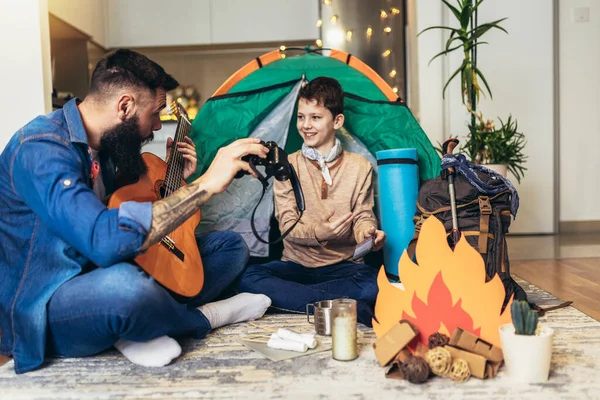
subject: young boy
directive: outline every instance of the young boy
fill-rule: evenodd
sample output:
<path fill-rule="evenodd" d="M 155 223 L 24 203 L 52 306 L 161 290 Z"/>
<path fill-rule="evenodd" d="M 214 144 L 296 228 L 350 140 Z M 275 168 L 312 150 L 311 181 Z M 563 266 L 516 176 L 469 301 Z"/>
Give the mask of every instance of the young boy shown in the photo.
<path fill-rule="evenodd" d="M 378 270 L 358 261 L 351 261 L 356 244 L 370 237 L 374 238 L 374 251 L 379 250 L 385 242 L 385 233 L 377 229 L 377 221 L 372 210 L 374 204 L 372 186 L 372 164 L 364 157 L 343 150 L 334 133 L 343 126 L 343 90 L 336 79 L 320 77 L 313 80 L 300 90 L 299 94 L 297 128 L 304 141 L 302 150 L 290 155 L 289 160 L 296 170 L 302 187 L 307 206 L 301 220 L 284 240 L 283 260 L 249 267 L 240 279 L 239 289 L 243 292 L 262 293 L 271 298 L 273 307 L 292 311 L 305 312 L 307 304 L 319 301 L 340 298 L 351 298 L 358 301 L 358 321 L 371 327 L 372 311 L 378 290 L 376 280 Z M 283 233 L 297 220 L 299 214 L 290 182 L 274 182 L 276 217 Z"/>

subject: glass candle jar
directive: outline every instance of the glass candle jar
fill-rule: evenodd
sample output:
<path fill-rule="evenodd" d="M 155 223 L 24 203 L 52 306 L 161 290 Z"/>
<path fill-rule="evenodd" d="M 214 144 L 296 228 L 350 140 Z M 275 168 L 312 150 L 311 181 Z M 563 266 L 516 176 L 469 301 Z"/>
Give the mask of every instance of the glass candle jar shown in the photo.
<path fill-rule="evenodd" d="M 331 316 L 332 324 L 332 357 L 337 360 L 344 361 L 348 361 L 356 359 L 358 355 L 357 350 L 357 304 L 355 300 L 351 299 L 337 299 L 332 302 Z"/>

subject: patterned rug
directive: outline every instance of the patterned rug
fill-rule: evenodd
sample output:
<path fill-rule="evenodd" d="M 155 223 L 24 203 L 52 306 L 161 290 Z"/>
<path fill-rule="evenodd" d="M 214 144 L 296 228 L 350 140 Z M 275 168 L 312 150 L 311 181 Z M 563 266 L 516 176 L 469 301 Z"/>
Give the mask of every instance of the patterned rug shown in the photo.
<path fill-rule="evenodd" d="M 467 383 L 459 384 L 446 379 L 435 378 L 423 385 L 414 385 L 404 381 L 386 379 L 374 356 L 372 344 L 376 338 L 372 330 L 361 325 L 359 335 L 360 357 L 351 363 L 332 360 L 330 351 L 278 362 L 270 361 L 239 343 L 240 338 L 264 331 L 245 323 L 219 329 L 200 341 L 182 341 L 184 354 L 171 365 L 163 368 L 144 368 L 133 365 L 115 351 L 109 351 L 97 356 L 78 359 L 53 359 L 41 370 L 18 376 L 14 374 L 12 362 L 0 367 L 0 399 L 92 399 L 183 398 L 228 398 L 251 399 L 257 398 L 330 399 L 388 399 L 406 398 L 451 399 L 523 399 L 558 398 L 573 399 L 600 398 L 600 323 L 572 307 L 551 312 L 540 320 L 555 330 L 555 336 L 550 380 L 546 384 L 530 385 L 512 383 L 502 369 L 496 379 L 482 380 L 471 378 Z M 287 327 L 304 332 L 312 332 L 303 315 L 269 315 L 257 321 L 263 327 Z M 560 303 L 555 297 L 519 279 L 532 300 L 543 307 Z"/>

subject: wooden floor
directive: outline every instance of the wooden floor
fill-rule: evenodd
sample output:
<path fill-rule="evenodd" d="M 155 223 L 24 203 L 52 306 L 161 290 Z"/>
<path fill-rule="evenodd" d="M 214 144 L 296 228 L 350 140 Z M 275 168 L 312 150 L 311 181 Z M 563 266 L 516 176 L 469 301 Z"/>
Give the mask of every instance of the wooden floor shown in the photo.
<path fill-rule="evenodd" d="M 550 293 L 556 297 L 565 301 L 572 300 L 575 308 L 600 321 L 600 258 L 579 258 L 575 259 L 564 259 L 560 260 L 552 259 L 545 260 L 525 261 L 511 260 L 511 273 Z"/>

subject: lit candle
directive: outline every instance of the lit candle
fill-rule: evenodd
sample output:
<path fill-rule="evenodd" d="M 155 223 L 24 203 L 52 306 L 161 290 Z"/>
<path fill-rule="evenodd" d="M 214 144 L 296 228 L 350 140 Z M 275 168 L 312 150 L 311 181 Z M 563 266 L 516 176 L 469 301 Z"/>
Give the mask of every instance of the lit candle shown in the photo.
<path fill-rule="evenodd" d="M 351 299 L 338 299 L 333 301 L 332 306 L 332 357 L 337 360 L 344 361 L 349 361 L 357 358 L 357 324 L 356 301 Z"/>
<path fill-rule="evenodd" d="M 339 317 L 334 319 L 332 333 L 332 348 L 333 358 L 337 360 L 344 361 L 354 360 L 357 356 L 356 321 L 349 317 Z"/>

